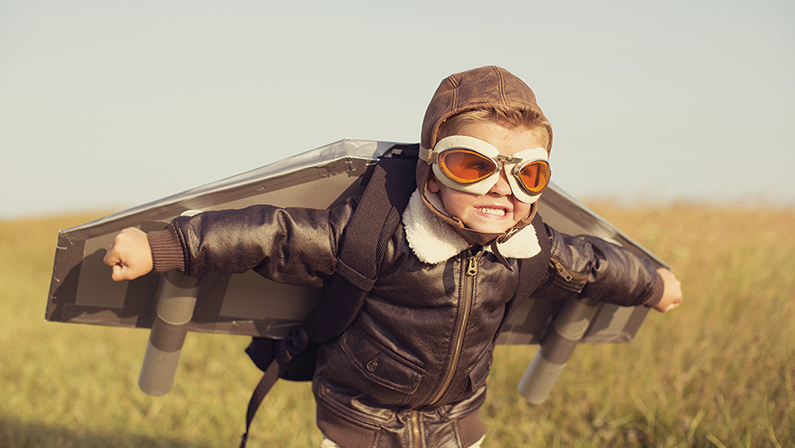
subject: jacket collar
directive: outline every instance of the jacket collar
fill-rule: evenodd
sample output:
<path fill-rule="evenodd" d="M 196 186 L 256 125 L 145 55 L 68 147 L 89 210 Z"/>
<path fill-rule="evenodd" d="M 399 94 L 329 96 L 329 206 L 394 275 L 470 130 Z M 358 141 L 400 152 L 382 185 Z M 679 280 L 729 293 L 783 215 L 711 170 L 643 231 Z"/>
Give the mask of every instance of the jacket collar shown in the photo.
<path fill-rule="evenodd" d="M 429 210 L 423 201 L 418 190 L 415 190 L 402 217 L 407 241 L 409 246 L 420 261 L 431 264 L 436 264 L 444 261 L 454 256 L 468 248 L 467 242 L 446 223 Z M 527 226 L 504 243 L 498 243 L 499 252 L 509 258 L 531 258 L 539 253 L 541 249 L 533 226 Z M 440 211 L 446 212 L 440 199 L 436 194 L 430 193 L 425 198 Z M 487 246 L 486 250 L 491 251 Z"/>

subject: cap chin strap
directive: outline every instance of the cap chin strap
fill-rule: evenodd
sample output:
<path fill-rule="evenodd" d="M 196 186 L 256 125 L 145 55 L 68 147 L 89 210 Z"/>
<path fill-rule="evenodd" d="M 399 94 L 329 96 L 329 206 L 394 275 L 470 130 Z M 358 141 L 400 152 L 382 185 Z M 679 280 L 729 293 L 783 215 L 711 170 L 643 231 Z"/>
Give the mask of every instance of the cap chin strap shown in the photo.
<path fill-rule="evenodd" d="M 422 200 L 429 209 L 441 219 L 452 226 L 455 231 L 471 246 L 477 245 L 484 246 L 489 246 L 491 250 L 504 266 L 513 272 L 513 269 L 505 258 L 499 251 L 497 244 L 501 244 L 506 242 L 519 231 L 531 223 L 537 212 L 538 206 L 538 202 L 532 203 L 529 215 L 511 228 L 502 233 L 491 233 L 479 232 L 469 228 L 457 217 L 452 217 L 440 211 L 430 203 L 426 197 L 426 193 L 434 194 L 428 191 L 427 186 L 423 188 L 424 192 L 420 195 Z"/>

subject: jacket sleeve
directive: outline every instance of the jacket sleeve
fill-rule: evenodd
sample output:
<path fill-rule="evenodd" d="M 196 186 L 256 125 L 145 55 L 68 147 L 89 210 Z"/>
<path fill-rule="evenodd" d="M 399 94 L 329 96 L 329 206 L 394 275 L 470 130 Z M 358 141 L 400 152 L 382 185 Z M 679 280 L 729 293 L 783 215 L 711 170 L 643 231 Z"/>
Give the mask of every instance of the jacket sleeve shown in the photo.
<path fill-rule="evenodd" d="M 240 273 L 251 270 L 277 282 L 318 287 L 335 271 L 338 242 L 343 229 L 349 220 L 356 202 L 349 202 L 332 210 L 320 210 L 300 208 L 283 208 L 267 205 L 256 205 L 244 209 L 203 212 L 192 217 L 179 217 L 173 220 L 165 230 L 148 233 L 156 273 L 175 270 L 191 276 L 201 276 L 217 271 L 228 273 Z"/>
<path fill-rule="evenodd" d="M 551 246 L 550 263 L 546 279 L 535 295 L 540 298 L 584 298 L 626 306 L 646 305 L 652 307 L 661 300 L 663 289 L 663 282 L 652 262 L 622 247 L 606 241 L 600 238 L 586 235 L 572 236 L 558 232 L 547 225 Z"/>

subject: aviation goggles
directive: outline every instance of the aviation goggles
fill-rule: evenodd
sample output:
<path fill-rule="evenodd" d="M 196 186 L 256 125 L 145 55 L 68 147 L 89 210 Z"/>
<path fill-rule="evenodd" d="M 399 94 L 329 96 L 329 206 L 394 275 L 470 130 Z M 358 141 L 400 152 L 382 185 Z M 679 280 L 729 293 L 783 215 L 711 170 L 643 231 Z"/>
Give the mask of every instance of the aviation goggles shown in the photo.
<path fill-rule="evenodd" d="M 517 199 L 526 203 L 532 203 L 538 200 L 541 193 L 549 183 L 551 175 L 546 149 L 539 147 L 520 151 L 510 156 L 501 154 L 497 148 L 486 142 L 469 136 L 450 136 L 440 140 L 432 150 L 421 149 L 420 158 L 430 164 L 437 180 L 447 187 L 460 191 L 477 195 L 486 195 L 499 180 L 500 171 L 504 169 L 512 192 Z"/>

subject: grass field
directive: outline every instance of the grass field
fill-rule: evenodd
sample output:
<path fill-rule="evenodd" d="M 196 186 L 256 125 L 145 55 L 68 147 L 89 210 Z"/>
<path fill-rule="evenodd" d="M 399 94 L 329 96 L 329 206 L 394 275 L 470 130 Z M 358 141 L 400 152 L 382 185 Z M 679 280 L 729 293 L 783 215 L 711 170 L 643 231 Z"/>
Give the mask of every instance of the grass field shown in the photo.
<path fill-rule="evenodd" d="M 597 201 L 589 206 L 671 264 L 682 282 L 686 302 L 671 314 L 650 313 L 634 341 L 628 344 L 579 345 L 544 405 L 529 406 L 514 389 L 533 354 L 535 347 L 497 347 L 487 403 L 480 412 L 489 429 L 484 447 L 795 447 L 795 210 L 785 209 L 674 204 L 632 207 Z M 138 390 L 137 379 L 148 331 L 43 322 L 44 312 L 58 231 L 101 216 L 95 214 L 0 222 L 0 447 L 237 447 L 249 395 L 260 376 L 243 352 L 249 338 L 189 333 L 173 391 L 163 397 L 152 398 Z M 322 438 L 314 425 L 314 409 L 308 384 L 279 382 L 254 421 L 249 447 L 318 447 Z"/>

